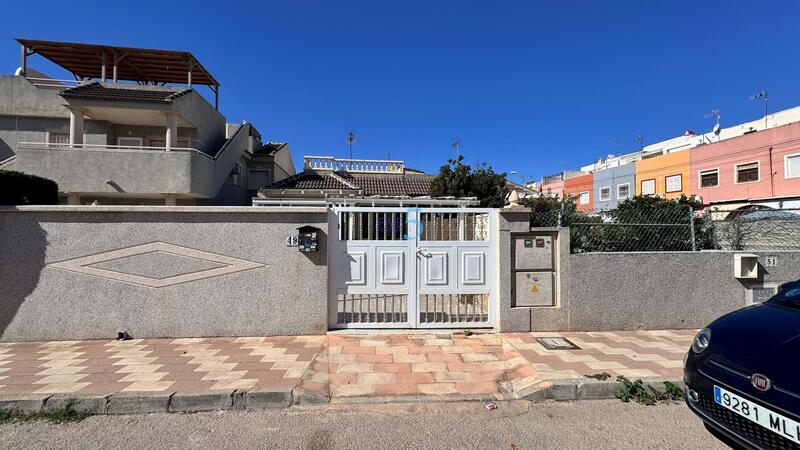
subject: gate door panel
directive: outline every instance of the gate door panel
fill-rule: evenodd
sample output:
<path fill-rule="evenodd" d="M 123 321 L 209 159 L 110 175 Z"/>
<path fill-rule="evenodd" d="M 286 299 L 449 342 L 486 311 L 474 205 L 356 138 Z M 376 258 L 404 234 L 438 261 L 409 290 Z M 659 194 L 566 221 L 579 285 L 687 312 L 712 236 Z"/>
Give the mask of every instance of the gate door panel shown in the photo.
<path fill-rule="evenodd" d="M 334 328 L 487 327 L 492 325 L 492 278 L 493 257 L 491 235 L 491 210 L 458 208 L 379 208 L 344 207 L 332 209 L 329 229 L 332 235 L 329 258 L 330 326 Z"/>
<path fill-rule="evenodd" d="M 491 217 L 490 210 L 439 208 L 419 210 L 419 238 L 417 242 L 418 278 L 417 286 L 418 310 L 418 328 L 468 327 L 488 327 L 492 325 L 490 303 L 492 279 L 490 270 L 492 256 L 490 235 Z"/>

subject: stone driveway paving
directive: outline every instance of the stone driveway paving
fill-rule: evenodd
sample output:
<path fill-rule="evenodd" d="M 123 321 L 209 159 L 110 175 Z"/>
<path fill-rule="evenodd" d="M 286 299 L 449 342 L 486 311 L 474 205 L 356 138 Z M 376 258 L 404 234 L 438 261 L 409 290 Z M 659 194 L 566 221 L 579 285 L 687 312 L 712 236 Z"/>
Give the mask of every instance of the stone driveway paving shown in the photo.
<path fill-rule="evenodd" d="M 546 388 L 554 381 L 576 379 L 602 372 L 634 378 L 681 379 L 683 357 L 694 335 L 694 329 L 639 332 L 478 333 L 468 337 L 453 331 L 421 332 L 330 333 L 326 336 L 154 339 L 119 341 L 71 341 L 0 343 L 0 397 L 28 394 L 98 395 L 141 392 L 190 393 L 273 390 L 292 391 L 295 401 L 411 401 L 423 398 L 443 400 L 521 398 Z M 548 350 L 536 339 L 542 337 L 565 337 L 580 348 L 566 350 Z"/>
<path fill-rule="evenodd" d="M 519 353 L 509 345 L 501 334 L 478 334 L 468 337 L 460 333 L 404 333 L 394 334 L 359 335 L 329 334 L 327 345 L 327 357 L 331 399 L 358 397 L 449 396 L 463 397 L 478 396 L 497 399 L 512 398 L 514 393 L 542 381 L 538 374 Z"/>

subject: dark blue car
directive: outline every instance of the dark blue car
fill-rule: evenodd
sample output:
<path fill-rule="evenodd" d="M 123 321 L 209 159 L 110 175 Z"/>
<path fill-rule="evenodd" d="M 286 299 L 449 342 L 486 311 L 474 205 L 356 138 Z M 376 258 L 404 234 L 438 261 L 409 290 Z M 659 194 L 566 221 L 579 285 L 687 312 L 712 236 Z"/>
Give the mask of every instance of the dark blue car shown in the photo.
<path fill-rule="evenodd" d="M 800 281 L 781 285 L 777 295 L 763 304 L 742 309 L 719 318 L 697 334 L 685 358 L 684 373 L 688 406 L 703 420 L 708 430 L 730 445 L 747 448 L 768 449 L 800 449 Z"/>

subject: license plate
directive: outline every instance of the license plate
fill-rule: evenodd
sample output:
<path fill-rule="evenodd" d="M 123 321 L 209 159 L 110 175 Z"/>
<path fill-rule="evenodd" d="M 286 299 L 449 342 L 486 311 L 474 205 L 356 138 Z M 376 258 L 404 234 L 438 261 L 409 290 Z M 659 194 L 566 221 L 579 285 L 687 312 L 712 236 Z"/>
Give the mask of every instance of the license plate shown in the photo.
<path fill-rule="evenodd" d="M 715 385 L 714 388 L 714 401 L 721 406 L 734 412 L 782 436 L 787 439 L 800 444 L 800 423 L 737 395 L 720 387 Z"/>

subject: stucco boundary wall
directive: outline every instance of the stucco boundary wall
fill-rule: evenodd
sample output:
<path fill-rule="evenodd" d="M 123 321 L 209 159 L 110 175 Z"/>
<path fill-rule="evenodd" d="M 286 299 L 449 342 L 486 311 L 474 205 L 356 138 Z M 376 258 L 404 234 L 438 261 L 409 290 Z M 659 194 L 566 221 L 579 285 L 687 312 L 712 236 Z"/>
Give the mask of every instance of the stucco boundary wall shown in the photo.
<path fill-rule="evenodd" d="M 601 331 L 653 329 L 688 329 L 701 328 L 722 315 L 753 304 L 754 290 L 764 287 L 776 288 L 779 284 L 800 279 L 800 252 L 793 251 L 743 252 L 721 251 L 679 252 L 633 252 L 569 254 L 569 228 L 528 228 L 529 212 L 523 207 L 499 211 L 498 272 L 500 300 L 499 325 L 503 332 L 524 331 Z M 528 232 L 557 235 L 556 305 L 549 307 L 514 307 L 511 290 L 511 235 Z M 734 277 L 734 257 L 736 253 L 756 254 L 759 260 L 758 279 L 742 280 Z"/>
<path fill-rule="evenodd" d="M 0 207 L 0 341 L 113 339 L 120 330 L 138 338 L 293 335 L 324 334 L 327 330 L 327 242 L 328 212 L 326 208 L 88 206 Z M 320 229 L 320 251 L 306 254 L 286 245 L 286 237 L 297 233 L 297 228 L 306 224 Z"/>

